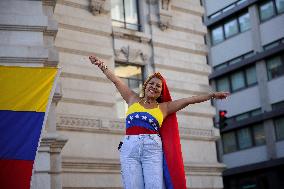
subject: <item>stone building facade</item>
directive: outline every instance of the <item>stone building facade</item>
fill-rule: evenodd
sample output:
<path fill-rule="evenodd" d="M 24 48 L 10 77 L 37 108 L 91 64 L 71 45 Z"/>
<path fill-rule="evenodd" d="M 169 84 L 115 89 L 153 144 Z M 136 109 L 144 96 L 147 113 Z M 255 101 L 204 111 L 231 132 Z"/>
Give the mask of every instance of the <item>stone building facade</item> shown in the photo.
<path fill-rule="evenodd" d="M 63 188 L 67 189 L 92 188 L 122 188 L 120 170 L 119 155 L 117 149 L 118 144 L 124 134 L 124 117 L 125 104 L 119 96 L 113 84 L 97 68 L 90 64 L 88 58 L 89 54 L 95 54 L 102 60 L 134 89 L 137 90 L 148 75 L 154 72 L 161 72 L 166 79 L 173 98 L 176 99 L 206 93 L 210 91 L 208 76 L 211 70 L 206 58 L 208 52 L 204 38 L 207 30 L 202 21 L 204 10 L 199 0 L 141 0 L 137 1 L 91 0 L 21 1 L 8 1 L 0 1 L 6 8 L 0 8 L 2 14 L 12 15 L 8 18 L 0 17 L 0 24 L 1 40 L 11 36 L 7 42 L 0 41 L 1 49 L 1 64 L 21 64 L 49 66 L 57 65 L 62 68 L 62 72 L 55 97 L 50 112 L 46 129 L 37 158 L 33 183 L 33 188 Z M 209 101 L 196 105 L 192 105 L 177 113 L 188 188 L 219 189 L 223 187 L 221 174 L 224 168 L 223 164 L 218 163 L 215 142 L 219 137 L 219 131 L 213 127 L 212 118 L 215 114 L 215 110 Z M 27 15 L 27 22 L 20 21 L 11 27 L 7 27 L 14 19 L 9 18 L 15 15 L 13 11 L 22 11 L 16 16 L 18 20 L 26 18 L 20 15 Z M 28 31 L 18 28 L 19 23 Z M 12 48 L 23 49 L 12 52 Z M 122 15 L 118 10 L 124 10 Z M 15 31 L 21 38 L 17 38 Z M 7 6 L 11 9 L 9 13 Z"/>

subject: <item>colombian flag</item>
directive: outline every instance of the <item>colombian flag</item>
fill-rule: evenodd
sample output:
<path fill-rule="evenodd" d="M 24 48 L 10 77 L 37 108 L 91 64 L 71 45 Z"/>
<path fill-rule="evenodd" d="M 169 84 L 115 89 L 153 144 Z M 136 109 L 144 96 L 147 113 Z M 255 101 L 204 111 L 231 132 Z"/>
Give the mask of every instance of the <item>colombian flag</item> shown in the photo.
<path fill-rule="evenodd" d="M 29 189 L 31 180 L 33 165 L 40 140 L 40 135 L 46 119 L 49 105 L 54 92 L 54 85 L 55 81 L 58 76 L 58 68 L 33 67 L 0 66 L 0 189 Z"/>

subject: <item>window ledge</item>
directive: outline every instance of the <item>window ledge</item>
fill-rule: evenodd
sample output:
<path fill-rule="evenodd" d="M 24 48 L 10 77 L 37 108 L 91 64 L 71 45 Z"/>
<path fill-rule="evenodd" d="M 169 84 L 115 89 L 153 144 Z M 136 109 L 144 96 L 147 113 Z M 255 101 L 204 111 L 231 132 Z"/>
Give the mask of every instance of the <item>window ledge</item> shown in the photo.
<path fill-rule="evenodd" d="M 115 39 L 119 38 L 128 39 L 136 41 L 143 43 L 149 43 L 151 39 L 151 36 L 142 32 L 134 30 L 131 30 L 114 26 L 113 27 L 113 35 Z"/>

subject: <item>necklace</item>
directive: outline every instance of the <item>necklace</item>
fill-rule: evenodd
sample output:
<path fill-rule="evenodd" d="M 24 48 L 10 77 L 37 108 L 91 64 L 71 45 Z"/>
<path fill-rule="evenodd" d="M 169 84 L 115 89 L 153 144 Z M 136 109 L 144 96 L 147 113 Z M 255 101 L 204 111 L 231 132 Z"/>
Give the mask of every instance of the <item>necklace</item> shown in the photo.
<path fill-rule="evenodd" d="M 144 104 L 150 104 L 153 103 L 144 99 L 142 99 Z M 157 103 L 159 102 L 155 101 L 156 104 L 159 104 Z"/>

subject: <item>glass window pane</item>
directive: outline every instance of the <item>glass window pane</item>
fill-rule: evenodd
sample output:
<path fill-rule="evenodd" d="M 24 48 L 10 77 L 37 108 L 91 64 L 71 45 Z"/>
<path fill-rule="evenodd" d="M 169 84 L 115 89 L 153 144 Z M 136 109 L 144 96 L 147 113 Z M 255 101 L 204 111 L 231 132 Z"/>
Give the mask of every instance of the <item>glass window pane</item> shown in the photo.
<path fill-rule="evenodd" d="M 111 0 L 111 15 L 113 20 L 115 20 L 119 21 L 124 22 L 123 4 L 123 1 L 119 0 Z"/>
<path fill-rule="evenodd" d="M 268 1 L 270 2 L 265 3 L 260 6 L 260 17 L 261 21 L 267 20 L 268 19 L 274 16 L 275 15 L 275 11 L 273 6 L 273 2 L 272 1 Z"/>
<path fill-rule="evenodd" d="M 213 29 L 211 33 L 212 33 L 212 43 L 215 44 L 222 42 L 224 39 L 223 29 L 222 26 L 220 26 L 218 27 Z"/>
<path fill-rule="evenodd" d="M 277 0 L 275 1 L 276 3 L 277 12 L 280 13 L 284 12 L 284 0 Z"/>
<path fill-rule="evenodd" d="M 253 67 L 251 67 L 245 70 L 247 82 L 248 85 L 251 85 L 257 83 L 256 70 L 254 65 Z"/>
<path fill-rule="evenodd" d="M 217 80 L 217 91 L 230 91 L 229 82 L 229 81 L 227 77 L 224 77 Z"/>
<path fill-rule="evenodd" d="M 241 129 L 238 131 L 237 132 L 239 147 L 240 149 L 244 149 L 252 146 L 252 140 L 249 128 L 245 128 Z"/>
<path fill-rule="evenodd" d="M 274 121 L 274 122 L 276 130 L 276 136 L 277 140 L 283 140 L 284 138 L 284 117 L 281 118 L 277 119 Z"/>
<path fill-rule="evenodd" d="M 237 20 L 235 19 L 230 21 L 226 23 L 225 22 L 224 29 L 225 33 L 225 37 L 227 38 L 234 35 L 238 33 L 238 27 Z"/>
<path fill-rule="evenodd" d="M 223 147 L 224 153 L 227 153 L 232 152 L 237 150 L 235 135 L 235 133 L 233 132 L 228 132 L 230 133 L 226 133 L 222 135 L 223 143 Z"/>
<path fill-rule="evenodd" d="M 245 82 L 243 72 L 240 71 L 231 75 L 232 89 L 234 91 L 245 87 Z"/>
<path fill-rule="evenodd" d="M 250 18 L 249 13 L 247 13 L 239 17 L 240 31 L 242 32 L 247 30 L 250 29 Z"/>
<path fill-rule="evenodd" d="M 137 1 L 135 0 L 124 0 L 125 4 L 125 11 L 126 23 L 134 24 L 138 25 L 138 18 Z"/>
<path fill-rule="evenodd" d="M 281 58 L 282 57 L 278 56 L 267 60 L 267 64 L 268 78 L 269 80 L 280 76 L 284 74 L 284 64 L 281 60 Z"/>
<path fill-rule="evenodd" d="M 258 124 L 260 125 L 254 125 L 253 128 L 254 137 L 255 145 L 261 145 L 265 144 L 265 135 L 264 128 L 262 124 Z"/>

